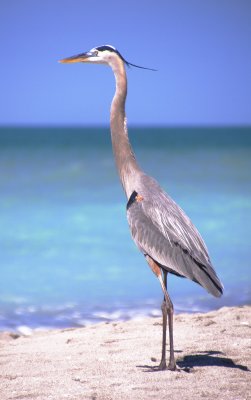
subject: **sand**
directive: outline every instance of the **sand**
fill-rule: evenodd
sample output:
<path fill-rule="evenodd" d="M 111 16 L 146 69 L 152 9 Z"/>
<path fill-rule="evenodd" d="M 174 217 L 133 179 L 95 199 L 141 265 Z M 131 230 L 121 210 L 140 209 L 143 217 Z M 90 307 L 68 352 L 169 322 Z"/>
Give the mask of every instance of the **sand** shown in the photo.
<path fill-rule="evenodd" d="M 160 318 L 147 318 L 121 322 L 103 323 L 82 328 L 58 330 L 34 333 L 30 336 L 13 337 L 10 333 L 1 333 L 0 338 L 0 399 L 32 399 L 36 400 L 61 399 L 81 400 L 86 399 L 128 399 L 169 399 L 173 400 L 198 399 L 223 399 L 234 400 L 251 399 L 251 307 L 224 308 L 205 314 L 176 314 L 174 324 L 175 353 L 179 369 L 175 372 L 167 371 L 157 371 L 153 368 L 160 362 L 162 326 Z"/>

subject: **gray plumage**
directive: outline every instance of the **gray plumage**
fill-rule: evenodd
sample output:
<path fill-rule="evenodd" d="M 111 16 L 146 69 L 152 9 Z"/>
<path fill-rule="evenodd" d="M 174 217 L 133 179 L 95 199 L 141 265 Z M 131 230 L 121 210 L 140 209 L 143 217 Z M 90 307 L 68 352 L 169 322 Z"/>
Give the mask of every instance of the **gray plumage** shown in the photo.
<path fill-rule="evenodd" d="M 143 254 L 147 254 L 163 268 L 168 272 L 184 277 L 188 278 L 198 283 L 213 295 L 217 297 L 222 294 L 222 286 L 211 263 L 206 246 L 198 231 L 184 212 L 162 189 L 154 179 L 144 174 L 143 173 L 138 184 L 136 192 L 142 196 L 143 200 L 138 202 L 134 201 L 127 211 L 127 217 L 133 239 Z"/>
<path fill-rule="evenodd" d="M 61 60 L 64 64 L 78 62 L 104 64 L 109 65 L 114 73 L 116 84 L 116 91 L 111 106 L 110 121 L 112 145 L 115 159 L 120 179 L 127 197 L 127 217 L 133 239 L 140 250 L 144 255 L 150 267 L 159 280 L 164 294 L 164 299 L 162 305 L 163 322 L 162 353 L 159 369 L 176 370 L 173 340 L 173 305 L 167 290 L 167 274 L 171 273 L 188 278 L 198 283 L 213 295 L 219 297 L 222 293 L 223 287 L 212 266 L 206 246 L 197 230 L 190 220 L 177 204 L 166 194 L 155 180 L 144 173 L 138 165 L 130 144 L 128 136 L 125 112 L 125 106 L 127 91 L 127 81 L 125 65 L 148 69 L 128 62 L 122 56 L 113 46 L 105 45 L 94 48 L 88 52 Z M 166 335 L 167 319 L 168 317 L 169 333 L 170 355 L 168 367 L 166 363 Z"/>

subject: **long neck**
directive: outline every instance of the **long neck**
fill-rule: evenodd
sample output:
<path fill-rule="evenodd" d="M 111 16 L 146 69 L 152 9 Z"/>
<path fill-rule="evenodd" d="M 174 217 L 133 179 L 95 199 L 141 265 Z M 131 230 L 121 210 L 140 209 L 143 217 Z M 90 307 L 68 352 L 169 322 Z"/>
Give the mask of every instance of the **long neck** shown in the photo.
<path fill-rule="evenodd" d="M 113 150 L 118 171 L 122 184 L 128 198 L 129 198 L 134 188 L 132 187 L 137 175 L 140 171 L 130 144 L 128 136 L 125 111 L 125 106 L 127 91 L 127 81 L 124 63 L 120 60 L 116 60 L 111 66 L 115 75 L 116 85 L 116 91 L 111 106 L 110 122 L 111 134 Z"/>

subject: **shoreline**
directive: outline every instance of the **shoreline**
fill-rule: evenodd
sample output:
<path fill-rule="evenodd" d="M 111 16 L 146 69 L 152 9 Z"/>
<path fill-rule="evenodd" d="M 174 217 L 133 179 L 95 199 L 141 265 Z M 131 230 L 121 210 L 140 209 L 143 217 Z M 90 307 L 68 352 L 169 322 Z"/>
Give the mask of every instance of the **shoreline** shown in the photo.
<path fill-rule="evenodd" d="M 144 317 L 122 322 L 99 323 L 81 328 L 72 328 L 35 332 L 28 336 L 19 336 L 9 332 L 0 332 L 0 377 L 0 386 L 1 400 L 18 399 L 42 400 L 49 399 L 59 400 L 64 399 L 76 400 L 91 399 L 109 400 L 118 399 L 168 399 L 177 400 L 181 398 L 186 399 L 251 399 L 251 306 L 227 307 L 206 313 L 178 314 L 174 316 L 174 344 L 178 370 L 174 372 L 166 371 L 155 371 L 160 360 L 162 332 L 161 318 Z"/>
<path fill-rule="evenodd" d="M 160 305 L 160 301 L 145 303 L 137 307 L 134 303 L 117 305 L 112 304 L 107 307 L 102 307 L 98 306 L 86 310 L 82 304 L 66 303 L 60 306 L 53 307 L 48 305 L 38 306 L 27 305 L 26 307 L 20 307 L 14 308 L 10 311 L 10 306 L 7 312 L 2 304 L 2 308 L 0 326 L 0 335 L 4 332 L 11 332 L 21 336 L 30 335 L 40 331 L 47 331 L 71 328 L 81 328 L 102 323 L 124 322 L 140 318 L 161 318 L 162 314 Z M 182 303 L 175 304 L 174 315 L 187 314 L 195 314 L 199 313 L 203 314 L 218 310 L 224 307 L 241 307 L 251 304 L 247 298 L 246 301 L 235 301 L 233 305 L 229 301 L 220 305 L 218 304 L 220 299 L 211 298 L 218 301 L 213 304 L 207 303 L 201 306 L 202 300 L 196 297 L 193 305 L 186 306 Z"/>

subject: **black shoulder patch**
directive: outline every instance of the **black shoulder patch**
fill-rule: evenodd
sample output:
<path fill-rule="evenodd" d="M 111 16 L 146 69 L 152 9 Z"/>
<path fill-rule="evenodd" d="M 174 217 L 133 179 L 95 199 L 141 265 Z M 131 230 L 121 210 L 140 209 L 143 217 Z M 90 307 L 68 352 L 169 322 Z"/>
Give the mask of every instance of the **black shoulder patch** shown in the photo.
<path fill-rule="evenodd" d="M 136 198 L 138 194 L 136 191 L 133 191 L 127 203 L 126 208 L 128 210 L 132 204 L 136 201 Z"/>

